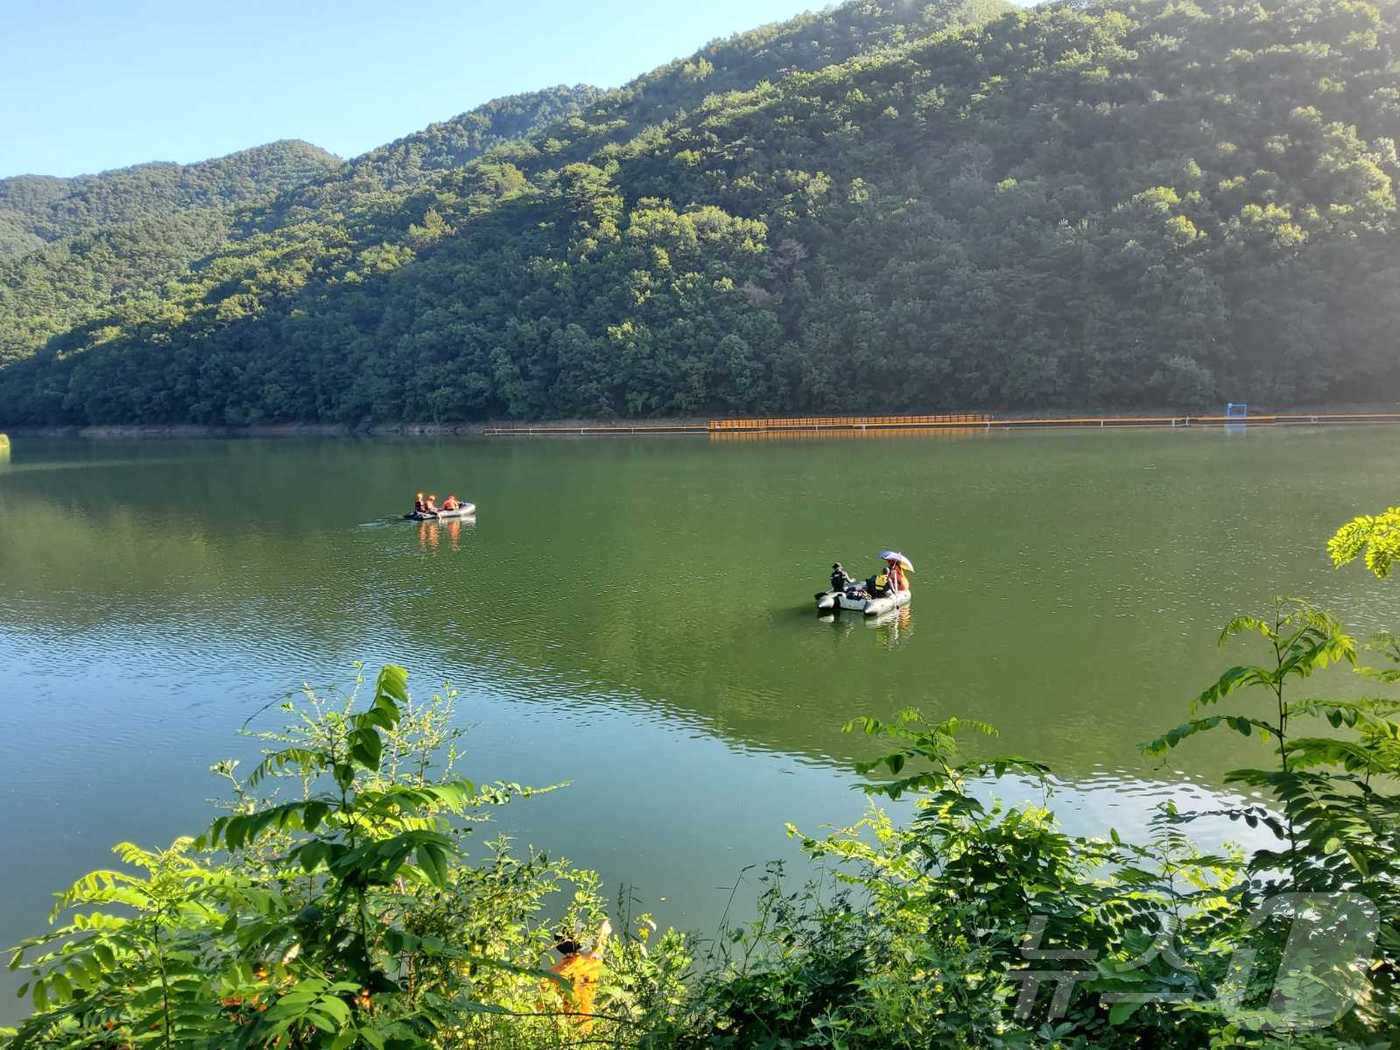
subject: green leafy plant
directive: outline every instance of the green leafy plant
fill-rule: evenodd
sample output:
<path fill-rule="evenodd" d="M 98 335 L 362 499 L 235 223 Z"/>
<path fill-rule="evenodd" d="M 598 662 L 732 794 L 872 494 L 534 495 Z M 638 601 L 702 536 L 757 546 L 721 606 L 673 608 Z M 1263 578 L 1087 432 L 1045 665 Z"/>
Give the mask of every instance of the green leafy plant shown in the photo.
<path fill-rule="evenodd" d="M 455 774 L 460 731 L 453 727 L 451 693 L 415 706 L 402 667 L 382 668 L 363 706 L 357 688 L 339 702 L 311 692 L 283 707 L 294 720 L 286 730 L 261 736 L 271 747 L 251 774 L 241 780 L 234 762 L 218 763 L 213 771 L 233 788 L 229 809 L 198 839 L 182 838 L 162 852 L 118 846 L 128 870 L 94 871 L 57 898 L 52 929 L 15 947 L 10 966 L 28 971 L 33 1010 L 4 1045 L 19 1048 L 90 1046 L 368 1048 L 444 1047 L 502 1035 L 502 1017 L 541 1046 L 567 1043 L 578 1032 L 550 1003 L 543 961 L 553 941 L 544 904 L 571 883 L 576 889 L 563 921 L 591 921 L 603 913 L 595 877 L 533 853 L 519 858 L 498 838 L 474 864 L 463 839 L 485 817 L 480 810 L 535 792 L 512 783 L 477 785 Z M 635 937 L 615 948 L 605 1002 L 618 1010 L 611 1026 L 629 1032 L 662 1004 L 675 1002 L 688 958 L 683 940 L 666 934 L 649 954 Z M 296 798 L 265 797 L 268 788 L 290 788 Z"/>
<path fill-rule="evenodd" d="M 831 873 L 834 893 L 815 884 L 795 892 L 784 889 L 779 868 L 765 873 L 758 920 L 733 932 L 715 974 L 697 996 L 704 1005 L 689 1045 L 719 1046 L 974 1047 L 1046 1043 L 1133 1047 L 1155 1040 L 1195 1046 L 1207 1038 L 1210 1021 L 1131 1001 L 1106 1007 L 1084 994 L 1053 1010 L 1043 956 L 1072 959 L 1073 985 L 1094 993 L 1201 992 L 1211 977 L 1225 972 L 1239 857 L 1201 854 L 1167 818 L 1147 843 L 1068 836 L 1045 805 L 1010 806 L 987 798 L 990 783 L 1009 775 L 1048 794 L 1054 787 L 1044 766 L 1019 757 L 967 758 L 959 747 L 959 733 L 995 736 L 987 725 L 953 718 L 931 723 L 911 709 L 889 721 L 861 717 L 846 727 L 895 744 L 895 748 L 856 767 L 879 778 L 861 785 L 871 795 L 914 798 L 914 816 L 903 826 L 875 808 L 858 824 L 822 838 L 802 837 L 804 852 Z M 1172 917 L 1176 945 L 1208 964 L 1200 972 L 1182 973 L 1155 949 L 1163 937 L 1163 916 Z"/>
<path fill-rule="evenodd" d="M 1400 507 L 1391 507 L 1377 515 L 1360 515 L 1342 525 L 1328 542 L 1327 548 L 1335 566 L 1340 567 L 1353 561 L 1364 553 L 1365 566 L 1379 579 L 1388 578 L 1395 558 L 1400 557 Z"/>
<path fill-rule="evenodd" d="M 1142 746 L 1158 756 L 1204 732 L 1225 728 L 1270 746 L 1275 764 L 1228 774 L 1249 795 L 1219 811 L 1185 812 L 1163 805 L 1144 840 L 1064 834 L 1048 805 L 1055 784 L 1044 766 L 1021 757 L 964 757 L 959 735 L 995 736 L 989 725 L 957 719 L 930 722 L 910 710 L 889 721 L 862 717 L 846 726 L 895 746 L 856 766 L 872 796 L 914 800 L 913 815 L 902 826 L 877 809 L 852 828 L 801 840 L 806 854 L 829 870 L 837 890 L 786 890 L 779 869 L 765 873 L 758 920 L 733 932 L 697 996 L 685 1046 L 866 1047 L 987 1046 L 1139 1047 L 1254 1046 L 1370 1047 L 1400 1028 L 1395 993 L 1400 903 L 1394 845 L 1400 840 L 1400 802 L 1393 789 L 1400 772 L 1400 702 L 1387 699 L 1294 699 L 1291 689 L 1329 668 L 1353 668 L 1383 684 L 1400 680 L 1394 668 L 1355 667 L 1361 649 L 1336 619 L 1304 602 L 1280 602 L 1270 617 L 1237 617 L 1222 632 L 1221 643 L 1257 634 L 1265 642 L 1266 662 L 1231 667 L 1195 699 L 1190 720 Z M 1296 932 L 1287 917 L 1260 906 L 1302 893 L 1365 900 L 1381 921 L 1373 958 L 1358 971 L 1350 958 L 1329 962 L 1326 949 L 1346 936 L 1335 926 L 1301 927 L 1320 964 L 1283 971 Z M 1187 834 L 1193 821 L 1223 815 L 1276 836 L 1274 847 L 1203 853 Z M 1313 1034 L 1280 1039 L 1289 1017 L 1268 1005 L 1270 994 L 1286 994 L 1296 1003 L 1340 1002 L 1339 1018 Z M 990 797 L 998 782 L 1043 791 L 1046 804 L 1009 806 Z M 1071 970 L 1063 1002 L 1042 986 Z M 1394 639 L 1380 638 L 1370 649 L 1400 659 Z"/>
<path fill-rule="evenodd" d="M 1225 780 L 1267 800 L 1266 806 L 1246 801 L 1222 811 L 1226 816 L 1272 832 L 1279 847 L 1255 849 L 1246 865 L 1249 878 L 1242 901 L 1247 907 L 1288 892 L 1356 894 L 1374 903 L 1381 917 L 1378 955 L 1370 971 L 1372 986 L 1361 996 L 1357 1015 L 1363 1027 L 1383 1028 L 1399 1020 L 1391 980 L 1400 946 L 1400 871 L 1395 848 L 1400 838 L 1400 797 L 1393 788 L 1400 771 L 1400 701 L 1383 698 L 1336 699 L 1318 698 L 1292 699 L 1288 688 L 1335 664 L 1355 665 L 1359 647 L 1334 618 L 1303 602 L 1280 602 L 1271 617 L 1238 617 L 1222 631 L 1221 644 L 1241 635 L 1258 634 L 1265 642 L 1269 663 L 1231 667 L 1193 702 L 1193 715 L 1251 690 L 1265 695 L 1271 712 L 1262 718 L 1247 707 L 1234 713 L 1198 716 L 1142 746 L 1147 753 L 1161 755 L 1199 733 L 1224 728 L 1266 740 L 1277 758 L 1275 768 L 1242 768 L 1227 773 Z M 1393 680 L 1391 672 L 1361 667 L 1373 678 Z M 1345 735 L 1325 735 L 1323 724 Z M 1265 948 L 1276 954 L 1282 949 L 1277 942 Z"/>
<path fill-rule="evenodd" d="M 57 897 L 50 922 L 66 914 L 69 920 L 17 946 L 11 954 L 10 969 L 28 968 L 30 976 L 19 992 L 31 994 L 35 1012 L 13 1040 L 14 1047 L 74 1036 L 85 1029 L 126 1034 L 166 1046 L 182 1045 L 210 1034 L 218 1026 L 205 1006 L 215 998 L 206 945 L 223 924 L 222 903 L 237 884 L 236 876 L 207 867 L 190 856 L 192 840 L 183 837 L 164 850 L 148 851 L 124 842 L 113 849 L 130 870 L 100 870 L 89 873 Z"/>

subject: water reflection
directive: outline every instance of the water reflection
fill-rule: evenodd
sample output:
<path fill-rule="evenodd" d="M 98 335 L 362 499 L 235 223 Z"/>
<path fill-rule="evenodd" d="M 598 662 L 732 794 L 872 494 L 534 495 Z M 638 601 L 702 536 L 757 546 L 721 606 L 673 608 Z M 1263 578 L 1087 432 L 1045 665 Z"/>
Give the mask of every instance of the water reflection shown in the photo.
<path fill-rule="evenodd" d="M 935 440 L 962 440 L 988 438 L 991 433 L 990 428 L 982 426 L 944 426 L 928 427 L 907 426 L 903 427 L 879 427 L 846 429 L 836 428 L 786 428 L 775 430 L 720 430 L 707 432 L 710 442 L 721 444 L 767 442 L 836 441 L 846 440 L 873 441 L 912 439 Z"/>
<path fill-rule="evenodd" d="M 357 442 L 24 443 L 0 479 L 0 755 L 3 768 L 0 941 L 19 936 L 59 883 L 106 860 L 105 845 L 118 837 L 157 843 L 195 827 L 206 812 L 207 764 L 227 755 L 246 716 L 303 681 L 343 681 L 353 660 L 406 662 L 419 690 L 449 679 L 462 689 L 472 732 L 471 774 L 573 786 L 510 813 L 514 832 L 672 902 L 664 919 L 709 927 L 709 906 L 742 866 L 790 851 L 780 829 L 790 819 L 810 829 L 861 815 L 847 763 L 867 745 L 839 731 L 850 717 L 920 706 L 929 716 L 971 715 L 1003 730 L 994 748 L 1046 760 L 1060 777 L 1056 804 L 1077 829 L 1142 827 L 1161 798 L 1210 799 L 1226 770 L 1258 759 L 1254 740 L 1203 738 L 1163 767 L 1139 758 L 1135 743 L 1184 718 L 1186 701 L 1238 654 L 1215 648 L 1219 624 L 1282 593 L 1305 593 L 1346 612 L 1361 633 L 1396 622 L 1396 592 L 1329 570 L 1320 545 L 1340 519 L 1388 500 L 1399 430 L 1273 431 L 1237 441 L 1198 429 L 1190 433 L 981 435 L 978 440 L 804 443 L 799 441 Z M 920 565 L 914 604 L 881 617 L 817 617 L 810 602 L 838 551 L 876 550 L 893 541 Z M 409 523 L 395 517 L 411 477 L 448 477 L 482 509 L 479 522 Z M 1288 515 L 1269 509 L 1287 480 Z M 1317 689 L 1342 693 L 1351 685 L 1334 675 Z"/>
<path fill-rule="evenodd" d="M 893 649 L 913 635 L 913 606 L 906 605 L 871 616 L 866 616 L 859 612 L 849 611 L 838 613 L 834 611 L 819 613 L 816 618 L 818 623 L 828 625 L 836 631 L 837 637 L 843 639 L 851 637 L 862 631 L 873 631 L 885 649 Z"/>
<path fill-rule="evenodd" d="M 477 520 L 473 518 L 455 518 L 440 522 L 426 520 L 418 522 L 418 539 L 420 550 L 427 552 L 436 552 L 440 544 L 445 542 L 449 550 L 456 551 L 461 549 L 463 530 L 474 528 Z"/>
<path fill-rule="evenodd" d="M 1073 775 L 1106 757 L 1133 759 L 1136 742 L 1160 728 L 1229 659 L 1212 644 L 1219 623 L 1282 592 L 1306 592 L 1358 615 L 1363 630 L 1392 622 L 1387 593 L 1327 569 L 1320 541 L 1348 513 L 1387 497 L 1372 444 L 1396 440 L 1394 430 L 1271 433 L 1241 444 L 1197 433 L 997 435 L 974 442 L 743 443 L 659 442 L 235 443 L 54 446 L 46 464 L 18 462 L 0 487 L 0 612 L 11 627 L 50 636 L 117 627 L 119 639 L 148 624 L 183 641 L 235 639 L 266 661 L 257 676 L 273 689 L 316 666 L 339 666 L 372 653 L 403 657 L 438 675 L 497 665 L 585 704 L 618 692 L 751 745 L 840 762 L 851 749 L 838 730 L 856 702 L 877 715 L 914 702 L 934 713 L 976 714 L 1000 725 L 1014 745 Z M 817 623 L 808 602 L 836 551 L 872 549 L 890 538 L 930 563 L 904 616 Z M 402 477 L 454 476 L 483 509 L 481 521 L 356 527 L 402 505 Z M 1245 512 L 1270 498 L 1286 461 L 1294 496 L 1288 519 Z M 1211 778 L 1235 763 L 1229 749 L 1203 741 L 1193 760 Z M 875 523 L 832 510 L 830 491 L 882 509 Z M 157 665 L 171 655 L 144 647 L 140 657 Z M 57 641 L 54 663 L 69 659 Z"/>

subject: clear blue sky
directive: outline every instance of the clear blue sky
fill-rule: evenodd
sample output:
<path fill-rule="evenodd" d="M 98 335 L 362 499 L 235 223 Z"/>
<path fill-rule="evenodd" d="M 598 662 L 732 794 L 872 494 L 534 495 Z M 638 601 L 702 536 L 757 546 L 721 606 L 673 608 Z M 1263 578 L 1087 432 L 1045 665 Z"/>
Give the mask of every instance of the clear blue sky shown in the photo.
<path fill-rule="evenodd" d="M 808 0 L 499 0 L 233 0 L 0 0 L 0 177 L 24 173 L 74 175 L 154 160 L 196 161 L 282 138 L 302 138 L 346 157 L 356 154 L 501 95 L 564 82 L 612 86 L 721 37 L 822 5 Z"/>

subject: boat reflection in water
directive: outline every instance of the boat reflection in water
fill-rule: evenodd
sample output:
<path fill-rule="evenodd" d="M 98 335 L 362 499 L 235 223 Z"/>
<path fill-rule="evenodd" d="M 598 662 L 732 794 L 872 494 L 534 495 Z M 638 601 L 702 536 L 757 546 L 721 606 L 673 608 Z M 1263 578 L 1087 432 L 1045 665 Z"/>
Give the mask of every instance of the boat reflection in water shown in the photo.
<path fill-rule="evenodd" d="M 875 616 L 866 621 L 865 626 L 874 630 L 888 648 L 894 648 L 913 635 L 912 608 L 906 605 Z"/>
<path fill-rule="evenodd" d="M 451 550 L 455 551 L 460 549 L 463 526 L 474 528 L 476 524 L 476 517 L 467 517 L 451 518 L 443 521 L 427 520 L 420 521 L 418 537 L 420 549 L 434 552 L 438 550 L 443 533 L 445 533 Z"/>
<path fill-rule="evenodd" d="M 905 605 L 871 616 L 846 615 L 842 617 L 834 612 L 821 612 L 817 618 L 819 623 L 836 626 L 839 638 L 849 637 L 859 629 L 872 629 L 886 648 L 894 648 L 913 635 L 912 606 Z"/>

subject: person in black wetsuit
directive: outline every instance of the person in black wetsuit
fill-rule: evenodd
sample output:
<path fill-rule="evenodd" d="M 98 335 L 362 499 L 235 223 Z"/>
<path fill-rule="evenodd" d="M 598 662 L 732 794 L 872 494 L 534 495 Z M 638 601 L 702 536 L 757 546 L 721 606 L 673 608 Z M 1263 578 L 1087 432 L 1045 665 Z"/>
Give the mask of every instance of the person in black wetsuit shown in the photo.
<path fill-rule="evenodd" d="M 831 590 L 838 592 L 844 592 L 849 588 L 855 585 L 855 581 L 851 578 L 839 561 L 833 565 L 830 580 Z"/>

